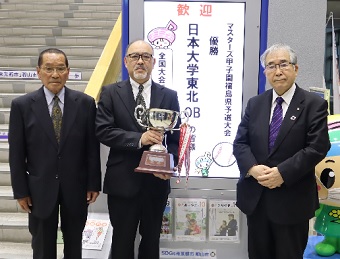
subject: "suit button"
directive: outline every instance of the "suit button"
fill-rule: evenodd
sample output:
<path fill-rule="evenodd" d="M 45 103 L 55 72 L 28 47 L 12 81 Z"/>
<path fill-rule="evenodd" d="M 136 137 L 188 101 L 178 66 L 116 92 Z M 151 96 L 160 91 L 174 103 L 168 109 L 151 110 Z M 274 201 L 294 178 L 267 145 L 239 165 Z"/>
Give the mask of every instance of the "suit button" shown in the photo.
<path fill-rule="evenodd" d="M 59 179 L 59 175 L 57 173 L 55 177 L 57 179 Z"/>

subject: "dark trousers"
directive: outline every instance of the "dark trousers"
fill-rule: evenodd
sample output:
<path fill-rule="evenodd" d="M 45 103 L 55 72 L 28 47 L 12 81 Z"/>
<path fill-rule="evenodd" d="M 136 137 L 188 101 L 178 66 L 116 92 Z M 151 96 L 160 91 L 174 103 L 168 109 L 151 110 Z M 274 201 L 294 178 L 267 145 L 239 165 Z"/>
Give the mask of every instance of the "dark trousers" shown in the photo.
<path fill-rule="evenodd" d="M 59 199 L 51 215 L 45 219 L 41 219 L 29 214 L 29 230 L 32 236 L 33 259 L 53 259 L 57 257 L 56 245 L 57 237 L 58 221 L 59 209 L 60 207 L 61 230 L 63 234 L 64 248 L 64 259 L 82 259 L 82 232 L 85 226 L 87 215 L 85 215 L 81 218 L 78 216 L 72 215 L 63 204 L 63 198 L 59 194 Z"/>
<path fill-rule="evenodd" d="M 167 194 L 156 196 L 146 192 L 142 192 L 132 198 L 122 198 L 108 195 L 108 207 L 110 216 L 110 220 L 113 227 L 111 254 L 112 259 L 134 259 L 134 245 L 137 229 L 139 224 L 139 232 L 142 237 L 139 246 L 138 259 L 159 259 L 159 241 L 163 214 L 167 200 Z"/>
<path fill-rule="evenodd" d="M 248 228 L 248 249 L 249 259 L 302 259 L 305 248 L 307 244 L 308 238 L 309 221 L 307 220 L 298 224 L 279 224 L 274 222 L 268 218 L 265 205 L 263 201 L 260 201 L 257 207 L 252 215 L 247 216 Z"/>

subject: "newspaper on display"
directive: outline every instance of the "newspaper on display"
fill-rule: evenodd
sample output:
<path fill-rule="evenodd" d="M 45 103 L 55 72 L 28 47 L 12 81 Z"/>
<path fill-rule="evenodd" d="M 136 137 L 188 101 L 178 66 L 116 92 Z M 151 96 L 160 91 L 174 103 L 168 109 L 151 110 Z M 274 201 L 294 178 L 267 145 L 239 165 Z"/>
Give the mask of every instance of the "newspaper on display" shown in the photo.
<path fill-rule="evenodd" d="M 173 211 L 172 204 L 173 200 L 170 198 L 168 198 L 166 207 L 165 208 L 163 215 L 161 230 L 160 240 L 172 240 L 173 236 Z"/>
<path fill-rule="evenodd" d="M 206 220 L 207 200 L 205 199 L 178 198 L 175 199 L 175 241 L 206 241 Z"/>
<path fill-rule="evenodd" d="M 86 223 L 86 225 L 83 231 L 82 248 L 85 249 L 101 250 L 103 246 L 106 235 L 110 224 L 109 220 L 89 219 L 88 219 Z"/>
<path fill-rule="evenodd" d="M 209 241 L 239 242 L 239 224 L 240 214 L 239 210 L 236 206 L 236 201 L 230 200 L 215 200 L 211 199 L 213 200 L 209 200 Z"/>

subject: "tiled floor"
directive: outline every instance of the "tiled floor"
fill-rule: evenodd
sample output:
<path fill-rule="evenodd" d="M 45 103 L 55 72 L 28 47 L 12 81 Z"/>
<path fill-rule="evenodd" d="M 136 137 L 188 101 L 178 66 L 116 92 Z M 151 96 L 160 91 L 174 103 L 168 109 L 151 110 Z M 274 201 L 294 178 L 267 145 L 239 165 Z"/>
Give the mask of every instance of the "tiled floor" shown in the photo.
<path fill-rule="evenodd" d="M 28 243 L 14 243 L 0 242 L 0 259 L 32 259 L 32 252 L 31 245 Z M 62 251 L 63 249 L 63 245 L 57 245 L 57 249 L 58 254 L 57 259 L 62 259 L 63 257 Z"/>

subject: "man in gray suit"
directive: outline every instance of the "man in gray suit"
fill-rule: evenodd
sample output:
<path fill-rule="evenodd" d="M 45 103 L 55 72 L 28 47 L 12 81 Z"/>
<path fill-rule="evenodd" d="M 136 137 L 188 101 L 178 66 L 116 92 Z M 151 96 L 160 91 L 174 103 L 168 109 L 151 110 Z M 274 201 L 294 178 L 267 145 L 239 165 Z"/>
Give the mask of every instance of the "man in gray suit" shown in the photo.
<path fill-rule="evenodd" d="M 276 44 L 266 50 L 261 57 L 261 61 L 266 77 L 272 88 L 261 94 L 250 99 L 248 103 L 234 142 L 234 152 L 241 174 L 237 186 L 237 206 L 247 215 L 248 229 L 248 250 L 250 259 L 301 259 L 308 239 L 309 219 L 313 217 L 315 210 L 319 207 L 314 168 L 326 155 L 330 147 L 327 125 L 327 102 L 315 94 L 301 89 L 295 82 L 298 70 L 297 57 L 295 53 L 288 45 Z"/>
<path fill-rule="evenodd" d="M 101 188 L 101 181 L 99 143 L 95 136 L 95 120 L 96 108 L 94 99 L 83 93 L 69 89 L 65 85 L 70 71 L 67 58 L 64 52 L 55 48 L 42 51 L 39 56 L 37 70 L 38 76 L 44 85 L 39 89 L 13 100 L 11 108 L 9 128 L 9 159 L 13 192 L 22 209 L 29 213 L 29 230 L 32 236 L 33 259 L 49 259 L 56 258 L 56 246 L 59 209 L 64 243 L 64 259 L 81 259 L 82 245 L 82 232 L 86 222 L 88 204 L 95 201 Z"/>

